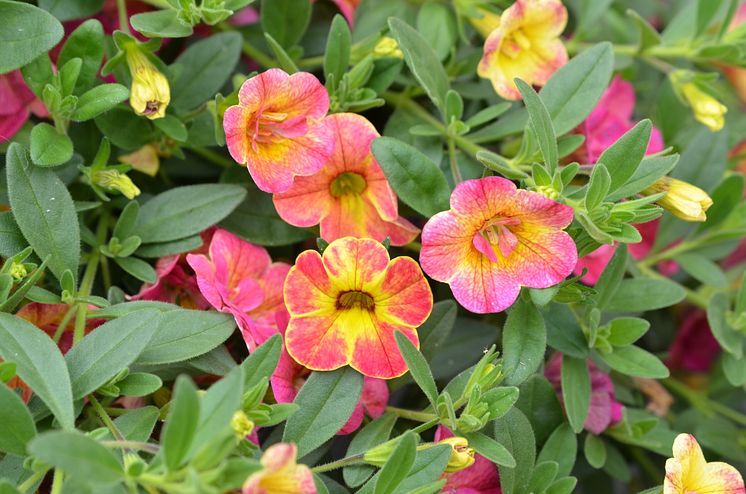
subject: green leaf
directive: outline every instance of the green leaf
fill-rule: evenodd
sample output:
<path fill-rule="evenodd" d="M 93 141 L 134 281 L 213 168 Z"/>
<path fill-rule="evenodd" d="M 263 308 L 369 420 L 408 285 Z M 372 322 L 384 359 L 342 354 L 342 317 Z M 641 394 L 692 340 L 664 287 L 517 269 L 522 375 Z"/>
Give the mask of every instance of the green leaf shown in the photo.
<path fill-rule="evenodd" d="M 106 484 L 115 482 L 123 479 L 125 475 L 122 467 L 113 453 L 95 440 L 77 431 L 51 431 L 38 436 L 28 445 L 29 453 L 43 462 L 61 470 L 73 477 L 97 484 Z"/>
<path fill-rule="evenodd" d="M 104 56 L 104 31 L 100 21 L 96 19 L 88 19 L 75 29 L 67 39 L 58 57 L 57 65 L 62 66 L 68 61 L 74 58 L 79 58 L 83 61 L 74 92 L 77 94 L 91 86 L 95 80 Z"/>
<path fill-rule="evenodd" d="M 584 334 L 569 308 L 565 305 L 556 303 L 549 306 L 549 310 L 545 311 L 545 320 L 547 327 L 547 341 L 550 346 L 563 353 L 578 358 L 585 358 L 589 355 L 588 343 Z"/>
<path fill-rule="evenodd" d="M 73 144 L 70 138 L 66 134 L 60 133 L 51 125 L 46 123 L 40 123 L 35 125 L 31 132 L 30 141 L 31 158 L 35 165 L 45 167 L 58 166 L 70 160 L 73 154 Z"/>
<path fill-rule="evenodd" d="M 546 329 L 543 317 L 532 302 L 519 298 L 516 302 L 508 311 L 508 315 L 503 330 L 503 365 L 507 383 L 514 385 L 520 384 L 538 369 L 543 360 L 546 347 Z"/>
<path fill-rule="evenodd" d="M 114 377 L 122 370 L 132 364 L 149 342 L 157 326 L 158 313 L 153 310 L 144 310 L 104 323 L 71 348 L 65 357 L 71 381 L 73 399 L 77 400 L 94 391 Z"/>
<path fill-rule="evenodd" d="M 722 269 L 715 263 L 702 255 L 691 252 L 677 255 L 674 259 L 681 267 L 685 271 L 695 279 L 704 284 L 708 284 L 720 288 L 724 288 L 729 284 L 726 276 Z"/>
<path fill-rule="evenodd" d="M 428 46 L 432 48 L 439 60 L 444 60 L 449 54 L 453 45 L 456 41 L 458 37 L 457 28 L 452 9 L 445 5 L 433 2 L 428 2 L 421 6 L 419 10 L 416 22 L 417 31 L 421 34 Z"/>
<path fill-rule="evenodd" d="M 367 424 L 355 434 L 346 452 L 346 456 L 350 456 L 360 454 L 388 440 L 390 434 L 397 419 L 396 415 L 388 413 Z M 357 487 L 363 484 L 371 475 L 376 469 L 371 465 L 360 464 L 347 466 L 343 470 L 343 477 L 346 484 L 351 487 Z"/>
<path fill-rule="evenodd" d="M 324 74 L 327 79 L 332 78 L 337 85 L 346 71 L 349 64 L 350 54 L 351 36 L 348 23 L 342 15 L 338 14 L 333 18 L 327 39 L 324 60 Z"/>
<path fill-rule="evenodd" d="M 468 441 L 470 447 L 474 448 L 476 452 L 496 464 L 505 467 L 516 468 L 516 461 L 512 455 L 504 446 L 488 436 L 478 432 L 463 434 Z"/>
<path fill-rule="evenodd" d="M 540 93 L 543 102 L 552 118 L 556 135 L 560 136 L 572 130 L 584 120 L 594 108 L 608 86 L 613 71 L 614 61 L 614 55 L 612 45 L 606 41 L 598 44 L 576 56 L 555 72 Z"/>
<path fill-rule="evenodd" d="M 0 75 L 24 66 L 52 48 L 62 39 L 64 31 L 60 22 L 48 13 L 30 4 L 4 0 L 0 0 L 0 18 L 2 22 L 0 26 Z"/>
<path fill-rule="evenodd" d="M 636 279 L 626 279 L 621 282 L 614 296 L 607 305 L 606 309 L 611 312 L 639 312 L 658 309 L 676 304 L 685 298 L 685 290 L 675 282 L 664 280 L 638 278 Z"/>
<path fill-rule="evenodd" d="M 728 295 L 722 292 L 718 292 L 711 297 L 708 303 L 707 310 L 707 320 L 713 335 L 723 349 L 734 356 L 740 358 L 743 356 L 744 346 L 744 336 L 733 328 L 728 322 L 727 313 L 730 309 L 730 303 Z"/>
<path fill-rule="evenodd" d="M 514 405 L 524 413 L 531 423 L 537 445 L 543 443 L 556 427 L 565 421 L 565 415 L 554 387 L 540 372 L 533 375 L 521 384 L 519 399 Z"/>
<path fill-rule="evenodd" d="M 526 492 L 527 487 L 530 480 L 530 474 L 533 469 L 536 453 L 536 448 L 534 434 L 530 423 L 520 410 L 513 408 L 510 412 L 494 423 L 494 432 L 496 441 L 503 445 L 513 457 L 516 463 L 516 467 L 499 466 L 499 470 L 502 492 L 506 494 L 520 494 Z"/>
<path fill-rule="evenodd" d="M 605 465 L 607 457 L 604 441 L 598 436 L 589 433 L 586 436 L 584 444 L 584 453 L 587 461 L 593 468 L 600 469 Z"/>
<path fill-rule="evenodd" d="M 103 84 L 90 89 L 79 97 L 78 104 L 74 113 L 72 119 L 79 122 L 86 121 L 94 118 L 103 113 L 108 111 L 129 97 L 129 89 L 121 84 Z"/>
<path fill-rule="evenodd" d="M 261 26 L 263 31 L 269 34 L 284 47 L 288 48 L 294 45 L 300 41 L 309 25 L 311 14 L 311 4 L 305 0 L 262 0 L 260 12 L 261 12 Z"/>
<path fill-rule="evenodd" d="M 162 387 L 162 381 L 157 375 L 141 372 L 131 373 L 124 379 L 116 383 L 116 385 L 119 389 L 122 396 L 140 397 L 149 395 L 156 391 Z"/>
<path fill-rule="evenodd" d="M 130 151 L 140 148 L 154 139 L 152 125 L 144 119 L 135 115 L 131 109 L 123 106 L 119 106 L 95 118 L 95 123 L 99 130 L 110 140 L 112 144 L 124 150 Z"/>
<path fill-rule="evenodd" d="M 204 184 L 173 188 L 156 196 L 141 207 L 135 234 L 141 237 L 143 243 L 162 242 L 176 240 L 196 234 L 226 217 L 246 196 L 245 190 L 239 186 L 230 184 Z"/>
<path fill-rule="evenodd" d="M 545 163 L 552 174 L 556 170 L 558 158 L 558 151 L 555 131 L 553 127 L 551 118 L 547 109 L 539 96 L 529 84 L 517 78 L 515 82 L 523 97 L 529 116 L 531 126 L 538 140 L 538 143 Z"/>
<path fill-rule="evenodd" d="M 679 159 L 679 155 L 675 154 L 670 156 L 652 157 L 644 158 L 636 169 L 632 176 L 627 179 L 626 183 L 607 196 L 607 201 L 616 201 L 622 198 L 631 196 L 643 190 L 651 185 L 660 178 L 668 174 L 676 165 Z"/>
<path fill-rule="evenodd" d="M 546 494 L 570 494 L 574 492 L 577 482 L 577 478 L 573 477 L 567 477 L 556 480 L 546 491 Z"/>
<path fill-rule="evenodd" d="M 182 22 L 178 17 L 178 10 L 166 9 L 158 11 L 141 13 L 130 16 L 130 23 L 135 30 L 148 37 L 174 38 L 178 38 L 190 36 L 193 32 L 192 27 Z"/>
<path fill-rule="evenodd" d="M 596 302 L 599 309 L 605 309 L 613 299 L 624 277 L 628 256 L 628 251 L 625 245 L 619 245 L 616 249 L 611 259 L 604 269 L 595 286 L 597 293 L 596 298 Z"/>
<path fill-rule="evenodd" d="M 244 382 L 243 387 L 248 390 L 255 386 L 264 378 L 269 379 L 276 367 L 280 357 L 283 343 L 281 335 L 274 335 L 261 345 L 255 349 L 241 365 L 244 375 Z"/>
<path fill-rule="evenodd" d="M 27 407 L 17 393 L 11 390 L 4 384 L 0 382 L 0 451 L 16 455 L 22 457 L 26 456 L 26 446 L 28 442 L 36 436 L 36 429 L 34 421 Z"/>
<path fill-rule="evenodd" d="M 448 77 L 436 54 L 428 43 L 416 30 L 400 19 L 391 17 L 388 22 L 392 34 L 403 53 L 405 61 L 411 72 L 419 82 L 435 105 L 443 112 L 445 111 L 445 102 L 446 94 L 450 87 Z"/>
<path fill-rule="evenodd" d="M 732 386 L 740 387 L 746 384 L 746 359 L 736 357 L 736 356 L 727 352 L 722 355 L 722 366 L 724 374 Z"/>
<path fill-rule="evenodd" d="M 104 0 L 38 0 L 39 7 L 47 11 L 62 22 L 87 17 L 95 14 L 100 11 L 104 3 Z"/>
<path fill-rule="evenodd" d="M 625 184 L 632 177 L 642 161 L 649 143 L 652 126 L 650 119 L 646 119 L 641 121 L 617 140 L 601 154 L 597 161 L 606 166 L 611 178 L 609 192 L 613 192 Z"/>
<path fill-rule="evenodd" d="M 416 454 L 416 442 L 415 435 L 412 431 L 408 431 L 402 435 L 393 451 L 381 470 L 375 483 L 374 494 L 392 494 L 407 476 L 411 470 L 415 460 Z"/>
<path fill-rule="evenodd" d="M 540 493 L 545 491 L 556 477 L 558 469 L 558 463 L 554 461 L 547 461 L 543 462 L 537 462 L 537 463 L 532 473 L 528 489 L 528 491 L 533 493 L 538 492 Z"/>
<path fill-rule="evenodd" d="M 584 200 L 586 210 L 590 212 L 600 206 L 607 194 L 609 190 L 611 182 L 611 177 L 605 165 L 599 162 L 593 168 Z"/>
<path fill-rule="evenodd" d="M 628 346 L 616 347 L 612 353 L 601 353 L 601 358 L 613 369 L 619 372 L 630 376 L 657 379 L 667 378 L 670 374 L 668 368 L 654 355 L 634 345 Z"/>
<path fill-rule="evenodd" d="M 227 32 L 210 36 L 203 40 L 190 45 L 171 65 L 179 67 L 178 74 L 171 83 L 171 106 L 178 111 L 185 111 L 193 109 L 213 97 L 223 86 L 232 74 L 240 56 L 242 39 L 240 34 L 235 32 Z"/>
<path fill-rule="evenodd" d="M 344 368 L 329 372 L 313 372 L 301 389 L 294 402 L 300 406 L 299 410 L 287 420 L 283 437 L 283 442 L 295 442 L 298 446 L 298 456 L 302 457 L 322 444 L 339 431 L 349 418 L 358 402 L 362 388 L 362 376 L 350 367 Z"/>
<path fill-rule="evenodd" d="M 436 385 L 426 359 L 403 333 L 397 331 L 395 334 L 396 343 L 405 361 L 414 380 L 425 394 L 433 407 L 436 408 L 438 393 Z"/>
<path fill-rule="evenodd" d="M 147 441 L 150 437 L 157 421 L 159 417 L 160 410 L 154 406 L 145 406 L 143 407 L 134 409 L 127 412 L 114 419 L 114 423 L 126 439 L 134 441 Z"/>
<path fill-rule="evenodd" d="M 115 257 L 114 260 L 123 270 L 136 278 L 146 283 L 155 283 L 157 279 L 157 275 L 153 267 L 145 261 L 132 257 L 123 258 L 119 257 Z"/>
<path fill-rule="evenodd" d="M 563 399 L 569 422 L 572 428 L 575 433 L 580 433 L 583 429 L 584 424 L 589 412 L 591 389 L 590 373 L 585 360 L 564 355 L 562 356 L 561 377 L 562 391 Z"/>
<path fill-rule="evenodd" d="M 278 42 L 268 33 L 264 33 L 265 39 L 277 61 L 279 68 L 283 70 L 289 74 L 293 74 L 299 70 L 292 58 Z"/>
<path fill-rule="evenodd" d="M 78 269 L 80 250 L 80 238 L 78 221 L 74 205 L 67 188 L 53 171 L 39 168 L 30 164 L 25 149 L 19 144 L 13 142 L 8 149 L 6 159 L 9 198 L 14 217 L 24 236 L 39 257 L 43 259 L 50 255 L 48 266 L 59 280 L 63 272 L 69 269 L 75 274 Z"/>
<path fill-rule="evenodd" d="M 173 397 L 170 403 L 168 414 L 165 421 L 162 436 L 162 448 L 164 463 L 169 471 L 175 471 L 186 458 L 196 434 L 200 415 L 200 402 L 196 388 L 189 378 L 183 375 L 176 379 L 173 392 Z"/>
<path fill-rule="evenodd" d="M 164 117 L 153 120 L 153 124 L 166 135 L 180 142 L 185 142 L 188 138 L 188 132 L 186 127 L 180 119 L 172 115 L 167 115 Z"/>
<path fill-rule="evenodd" d="M 199 423 L 192 450 L 194 451 L 206 444 L 213 438 L 230 429 L 231 418 L 240 407 L 243 393 L 243 374 L 240 367 L 235 367 L 231 372 L 210 387 L 201 400 Z"/>
<path fill-rule="evenodd" d="M 610 333 L 608 337 L 608 342 L 615 346 L 624 346 L 632 344 L 645 334 L 650 327 L 650 323 L 645 319 L 630 317 L 622 317 L 614 319 L 610 322 Z"/>
<path fill-rule="evenodd" d="M 206 353 L 224 342 L 233 332 L 235 328 L 235 321 L 231 315 L 222 313 L 181 309 L 166 312 L 162 314 L 157 328 L 152 339 L 135 362 L 141 365 L 150 365 L 163 364 L 183 361 Z"/>
<path fill-rule="evenodd" d="M 711 228 L 727 219 L 741 203 L 744 189 L 744 176 L 739 173 L 725 177 L 722 181 L 713 191 L 711 195 L 713 202 L 712 206 L 707 211 L 707 218 L 700 228 L 700 231 Z"/>
<path fill-rule="evenodd" d="M 632 9 L 627 9 L 626 13 L 635 23 L 639 32 L 639 37 L 638 48 L 639 52 L 643 52 L 649 48 L 661 44 L 661 39 L 660 35 L 656 29 L 648 23 L 649 22 Z"/>
<path fill-rule="evenodd" d="M 454 325 L 458 311 L 456 303 L 452 300 L 443 300 L 435 303 L 429 317 L 418 329 L 418 334 L 420 342 L 420 352 L 429 362 L 444 344 L 450 333 Z"/>
<path fill-rule="evenodd" d="M 186 253 L 202 246 L 204 242 L 199 234 L 168 242 L 153 243 L 140 246 L 135 253 L 138 257 L 151 258 L 157 258 Z"/>
<path fill-rule="evenodd" d="M 50 337 L 43 331 L 24 320 L 9 314 L 0 313 L 0 355 L 4 361 L 13 361 L 16 365 L 16 373 L 51 410 L 63 428 L 72 429 L 74 424 L 73 401 L 69 374 L 60 350 Z"/>
<path fill-rule="evenodd" d="M 449 208 L 450 189 L 444 175 L 437 165 L 415 147 L 393 138 L 387 137 L 382 137 L 373 141 L 372 150 L 378 162 L 400 199 L 415 210 L 427 217 Z"/>
<path fill-rule="evenodd" d="M 451 454 L 451 447 L 444 445 L 439 445 L 422 451 L 418 451 L 413 465 L 407 477 L 398 487 L 395 491 L 395 494 L 413 494 L 416 492 L 415 488 L 419 488 L 426 484 L 434 481 L 440 477 L 446 467 Z"/>
<path fill-rule="evenodd" d="M 569 424 L 563 423 L 552 433 L 545 443 L 537 459 L 537 463 L 548 461 L 554 461 L 558 463 L 558 467 L 557 477 L 563 477 L 570 474 L 575 463 L 577 450 L 577 439 Z"/>
<path fill-rule="evenodd" d="M 680 180 L 696 185 L 704 190 L 709 191 L 721 180 L 727 164 L 728 142 L 726 132 L 713 133 L 704 127 L 694 136 L 681 154 L 679 161 L 671 176 Z"/>

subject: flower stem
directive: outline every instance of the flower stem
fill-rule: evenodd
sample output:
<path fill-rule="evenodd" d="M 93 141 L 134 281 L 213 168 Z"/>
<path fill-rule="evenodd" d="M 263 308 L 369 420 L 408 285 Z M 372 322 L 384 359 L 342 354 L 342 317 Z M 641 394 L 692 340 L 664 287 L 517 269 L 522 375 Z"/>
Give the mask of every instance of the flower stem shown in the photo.
<path fill-rule="evenodd" d="M 90 402 L 94 410 L 97 414 L 103 423 L 110 431 L 115 439 L 119 441 L 124 441 L 125 438 L 114 422 L 111 419 L 96 397 L 92 393 L 89 397 Z"/>
<path fill-rule="evenodd" d="M 101 441 L 101 444 L 109 448 L 129 449 L 145 451 L 152 454 L 157 454 L 161 448 L 158 445 L 145 442 L 134 441 L 124 440 L 118 440 L 116 441 Z"/>
<path fill-rule="evenodd" d="M 91 291 L 98 267 L 101 255 L 97 247 L 94 247 L 90 254 L 78 292 L 78 295 L 85 296 L 90 295 Z M 78 305 L 73 337 L 73 344 L 78 343 L 85 336 L 85 327 L 88 303 L 79 303 Z M 103 244 L 108 227 L 108 213 L 106 209 L 102 209 L 97 228 L 96 235 L 98 245 Z"/>
<path fill-rule="evenodd" d="M 675 379 L 670 378 L 659 381 L 666 387 L 675 393 L 684 398 L 695 407 L 708 414 L 717 413 L 743 426 L 746 426 L 746 415 L 743 414 L 707 397 L 704 393 L 695 390 Z"/>
<path fill-rule="evenodd" d="M 244 54 L 256 62 L 265 69 L 278 67 L 278 65 L 272 58 L 256 47 L 251 44 L 247 41 L 243 41 L 242 46 L 242 50 Z M 217 28 L 223 31 L 231 31 L 235 29 L 228 24 L 222 23 L 217 25 Z"/>
<path fill-rule="evenodd" d="M 340 468 L 350 465 L 361 463 L 363 462 L 363 453 L 359 454 L 340 459 L 329 463 L 324 464 L 311 468 L 311 472 L 318 473 L 329 471 Z"/>
<path fill-rule="evenodd" d="M 117 0 L 117 4 L 119 23 L 119 30 L 127 34 L 130 34 L 129 23 L 129 18 L 127 13 L 125 0 Z"/>
<path fill-rule="evenodd" d="M 50 494 L 60 494 L 62 490 L 64 477 L 62 471 L 58 469 L 54 469 L 52 488 L 51 486 Z"/>
<path fill-rule="evenodd" d="M 233 161 L 225 157 L 218 153 L 205 148 L 197 147 L 189 147 L 188 149 L 192 152 L 205 159 L 223 168 L 231 168 L 236 165 Z"/>
<path fill-rule="evenodd" d="M 402 418 L 422 422 L 429 422 L 437 418 L 434 414 L 425 412 L 419 412 L 390 406 L 386 407 L 386 411 L 393 413 Z"/>
<path fill-rule="evenodd" d="M 448 145 L 448 152 L 451 171 L 454 181 L 454 185 L 457 185 L 463 181 L 456 155 L 455 142 L 453 137 L 449 137 L 447 141 Z"/>
<path fill-rule="evenodd" d="M 18 486 L 18 490 L 23 493 L 24 493 L 29 489 L 37 482 L 47 474 L 48 470 L 49 469 L 42 470 L 31 475 L 28 479 Z"/>
<path fill-rule="evenodd" d="M 75 305 L 71 305 L 63 317 L 54 334 L 53 339 L 55 343 L 59 343 L 62 335 L 65 331 L 69 323 L 73 316 L 76 312 L 77 307 Z"/>

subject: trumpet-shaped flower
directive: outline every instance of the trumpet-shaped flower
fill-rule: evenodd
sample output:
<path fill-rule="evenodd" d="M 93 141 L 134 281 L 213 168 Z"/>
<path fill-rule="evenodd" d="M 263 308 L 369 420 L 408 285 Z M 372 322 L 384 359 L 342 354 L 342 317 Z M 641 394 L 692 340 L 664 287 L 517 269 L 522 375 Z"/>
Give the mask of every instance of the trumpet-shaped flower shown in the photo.
<path fill-rule="evenodd" d="M 242 489 L 242 494 L 316 494 L 317 491 L 311 470 L 305 465 L 296 463 L 297 447 L 294 443 L 279 443 L 271 446 L 265 451 L 261 458 L 262 470 L 251 474 L 246 480 Z"/>
<path fill-rule="evenodd" d="M 287 351 L 294 360 L 311 370 L 332 370 L 348 364 L 366 376 L 387 379 L 403 375 L 407 370 L 407 366 L 398 348 L 395 338 L 396 331 L 402 332 L 415 346 L 419 345 L 416 328 L 426 320 L 432 308 L 432 293 L 416 261 L 408 257 L 401 257 L 391 260 L 385 248 L 376 240 L 345 237 L 334 241 L 325 249 L 323 255 L 311 250 L 301 253 L 288 274 L 284 289 L 285 302 L 290 315 L 285 341 Z"/>
<path fill-rule="evenodd" d="M 696 186 L 683 181 L 664 176 L 642 191 L 640 195 L 650 195 L 662 192 L 667 194 L 656 202 L 665 209 L 675 216 L 686 221 L 695 221 L 702 222 L 706 220 L 706 212 L 713 203 L 709 195 L 703 190 Z"/>
<path fill-rule="evenodd" d="M 477 68 L 478 76 L 489 79 L 498 95 L 506 99 L 513 100 L 521 99 L 521 95 L 514 81 L 517 77 L 530 84 L 538 86 L 544 85 L 555 71 L 567 62 L 568 54 L 559 36 L 563 31 L 567 22 L 567 11 L 560 0 L 518 0 L 501 14 L 499 24 L 486 39 L 482 58 Z"/>
<path fill-rule="evenodd" d="M 501 494 L 500 479 L 498 468 L 494 463 L 481 455 L 475 454 L 472 459 L 473 463 L 469 466 L 461 470 L 450 473 L 445 473 L 443 477 L 446 481 L 441 492 L 448 494 Z M 454 436 L 450 430 L 440 425 L 436 430 L 434 440 L 437 442 L 443 441 Z"/>
<path fill-rule="evenodd" d="M 125 47 L 125 56 L 132 78 L 132 83 L 130 91 L 130 104 L 137 115 L 144 116 L 151 120 L 165 117 L 166 109 L 170 101 L 170 89 L 168 81 L 164 74 L 160 72 L 136 43 L 132 42 Z"/>
<path fill-rule="evenodd" d="M 679 434 L 673 442 L 673 457 L 667 460 L 665 466 L 666 472 L 663 487 L 663 494 L 746 494 L 743 478 L 736 468 L 726 463 L 720 462 L 707 462 L 697 441 L 691 434 Z"/>
<path fill-rule="evenodd" d="M 461 182 L 451 194 L 451 209 L 437 214 L 430 219 L 423 229 L 420 261 L 424 272 L 434 279 L 449 284 L 457 301 L 468 310 L 477 313 L 500 312 L 514 303 L 522 286 L 545 289 L 558 283 L 571 273 L 577 261 L 577 251 L 572 238 L 561 230 L 572 222 L 573 209 L 537 193 L 519 189 L 510 181 L 497 176 Z"/>
<path fill-rule="evenodd" d="M 300 72 L 290 75 L 279 69 L 271 69 L 245 81 L 238 94 L 239 104 L 230 107 L 225 111 L 223 123 L 229 152 L 238 163 L 246 166 L 256 185 L 265 192 L 276 193 L 289 189 L 295 176 L 308 176 L 318 172 L 331 155 L 334 143 L 332 135 L 323 119 L 329 108 L 329 98 L 325 88 L 311 73 Z"/>
<path fill-rule="evenodd" d="M 371 142 L 379 136 L 372 124 L 362 116 L 348 113 L 330 115 L 326 120 L 333 136 L 334 152 L 324 167 L 315 176 L 297 177 L 289 190 L 272 196 L 275 206 L 280 216 L 290 224 L 301 227 L 309 227 L 320 223 L 320 236 L 329 242 L 345 236 L 368 237 L 381 241 L 389 236 L 393 245 L 403 245 L 412 241 L 420 230 L 398 215 L 397 198 L 371 151 Z"/>
<path fill-rule="evenodd" d="M 272 263 L 269 255 L 265 249 L 245 241 L 227 231 L 218 229 L 214 234 L 210 243 L 208 255 L 189 254 L 186 260 L 196 273 L 197 283 L 203 296 L 217 310 L 232 314 L 250 351 L 274 334 L 279 332 L 277 321 L 285 311 L 282 301 L 281 288 L 290 266 L 282 262 Z"/>

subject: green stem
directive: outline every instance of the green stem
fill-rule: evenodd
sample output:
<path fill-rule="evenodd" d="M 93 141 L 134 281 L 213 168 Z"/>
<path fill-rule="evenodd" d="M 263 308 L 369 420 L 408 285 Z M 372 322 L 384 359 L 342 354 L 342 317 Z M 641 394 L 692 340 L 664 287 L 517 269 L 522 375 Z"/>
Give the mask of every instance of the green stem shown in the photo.
<path fill-rule="evenodd" d="M 54 334 L 53 339 L 55 343 L 59 343 L 60 338 L 65 331 L 69 323 L 73 316 L 76 312 L 77 306 L 71 305 L 63 317 Z"/>
<path fill-rule="evenodd" d="M 24 493 L 29 489 L 37 482 L 47 474 L 48 470 L 49 469 L 42 470 L 31 475 L 28 479 L 18 486 L 18 490 L 23 493 Z"/>
<path fill-rule="evenodd" d="M 160 451 L 160 447 L 158 445 L 144 442 L 124 440 L 117 440 L 115 441 L 101 441 L 101 444 L 109 448 L 140 450 L 145 451 L 152 454 L 156 454 Z"/>
<path fill-rule="evenodd" d="M 114 422 L 111 419 L 96 397 L 92 393 L 89 397 L 90 402 L 94 410 L 97 414 L 105 426 L 109 429 L 113 436 L 117 441 L 124 441 L 125 438 Z"/>
<path fill-rule="evenodd" d="M 192 152 L 205 159 L 223 168 L 231 168 L 237 164 L 230 159 L 229 159 L 216 152 L 204 148 L 196 147 L 189 147 L 188 149 Z"/>
<path fill-rule="evenodd" d="M 666 387 L 675 393 L 684 398 L 695 407 L 708 414 L 717 413 L 743 426 L 746 426 L 746 415 L 743 414 L 707 397 L 704 393 L 695 390 L 689 387 L 677 380 L 672 378 L 668 378 L 659 381 Z"/>
<path fill-rule="evenodd" d="M 455 142 L 453 137 L 449 137 L 447 141 L 448 147 L 448 153 L 451 171 L 453 177 L 454 185 L 457 185 L 463 181 L 456 155 Z"/>
<path fill-rule="evenodd" d="M 363 454 L 358 454 L 348 457 L 344 458 L 328 463 L 324 464 L 311 468 L 311 472 L 318 473 L 325 472 L 344 467 L 350 465 L 361 463 L 363 463 Z"/>
<path fill-rule="evenodd" d="M 125 0 L 117 0 L 117 4 L 119 23 L 119 30 L 127 34 L 130 34 L 129 23 L 129 19 L 126 8 Z"/>
<path fill-rule="evenodd" d="M 55 469 L 53 477 L 53 481 L 51 489 L 49 494 L 60 494 L 62 490 L 64 476 L 62 471 L 58 469 Z"/>
<path fill-rule="evenodd" d="M 434 414 L 425 412 L 419 412 L 390 406 L 386 407 L 386 411 L 393 413 L 402 418 L 422 422 L 429 422 L 437 418 Z"/>
<path fill-rule="evenodd" d="M 628 450 L 634 458 L 636 463 L 642 468 L 651 480 L 658 482 L 664 475 L 646 453 L 641 448 L 635 447 L 629 447 Z"/>
<path fill-rule="evenodd" d="M 84 297 L 90 295 L 95 278 L 101 256 L 100 252 L 97 247 L 94 247 L 90 254 L 78 292 L 79 295 Z M 73 344 L 77 344 L 85 336 L 85 326 L 88 307 L 88 303 L 79 303 L 78 305 L 73 338 Z M 108 227 L 108 213 L 106 209 L 102 209 L 96 233 L 97 243 L 99 245 L 103 244 Z"/>
<path fill-rule="evenodd" d="M 411 430 L 413 431 L 413 432 L 418 434 L 438 425 L 440 423 L 440 419 L 441 418 L 437 417 L 433 419 L 418 426 Z"/>
<path fill-rule="evenodd" d="M 318 68 L 322 66 L 324 62 L 324 58 L 323 54 L 318 56 L 315 56 L 302 59 L 297 62 L 298 67 L 306 69 L 313 69 Z"/>

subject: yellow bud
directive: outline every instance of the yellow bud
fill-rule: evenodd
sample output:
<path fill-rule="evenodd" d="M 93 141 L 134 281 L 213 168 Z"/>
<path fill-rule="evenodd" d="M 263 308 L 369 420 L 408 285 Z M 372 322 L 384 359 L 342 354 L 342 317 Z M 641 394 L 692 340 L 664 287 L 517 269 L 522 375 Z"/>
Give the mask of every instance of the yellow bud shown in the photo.
<path fill-rule="evenodd" d="M 166 109 L 170 101 L 170 91 L 168 80 L 153 64 L 141 50 L 134 45 L 130 45 L 125 50 L 126 59 L 132 78 L 132 83 L 130 95 L 130 104 L 135 112 L 152 120 L 164 117 Z"/>
<path fill-rule="evenodd" d="M 388 36 L 383 36 L 378 42 L 373 49 L 373 55 L 380 57 L 388 57 L 403 58 L 403 53 L 399 48 L 398 44 L 396 40 Z"/>
<path fill-rule="evenodd" d="M 482 15 L 480 18 L 472 17 L 467 18 L 475 29 L 482 37 L 487 38 L 491 33 L 495 29 L 500 25 L 500 15 L 481 8 L 479 10 Z"/>
<path fill-rule="evenodd" d="M 656 202 L 657 204 L 673 214 L 675 216 L 686 221 L 706 221 L 706 210 L 714 203 L 706 192 L 699 188 L 691 184 L 665 176 L 658 180 L 640 194 L 644 195 L 650 195 L 662 192 L 667 194 Z"/>
<path fill-rule="evenodd" d="M 231 420 L 231 426 L 235 434 L 239 439 L 243 439 L 250 434 L 251 434 L 255 426 L 254 422 L 249 419 L 247 415 L 242 411 L 240 410 L 235 412 Z"/>
<path fill-rule="evenodd" d="M 158 151 L 155 145 L 151 144 L 146 144 L 146 145 L 131 153 L 119 156 L 118 158 L 119 162 L 131 165 L 134 169 L 151 176 L 155 176 L 159 169 L 160 161 Z"/>
<path fill-rule="evenodd" d="M 560 196 L 559 192 L 554 188 L 550 186 L 539 186 L 534 190 L 538 193 L 550 199 L 555 200 Z"/>
<path fill-rule="evenodd" d="M 445 471 L 450 473 L 459 471 L 469 467 L 475 462 L 475 452 L 472 448 L 468 447 L 468 441 L 462 437 L 451 437 L 442 440 L 437 444 L 448 444 L 452 448 L 450 457 Z"/>
<path fill-rule="evenodd" d="M 692 109 L 696 120 L 708 127 L 711 131 L 716 132 L 722 129 L 724 125 L 724 115 L 727 111 L 727 107 L 709 94 L 703 91 L 692 81 L 681 86 L 681 90 L 685 98 Z"/>
<path fill-rule="evenodd" d="M 92 181 L 96 185 L 103 187 L 107 189 L 116 190 L 129 199 L 132 199 L 140 194 L 140 190 L 131 180 L 128 176 L 112 169 L 98 171 L 93 173 Z"/>
<path fill-rule="evenodd" d="M 27 276 L 28 272 L 24 265 L 20 263 L 13 262 L 10 268 L 9 273 L 15 281 L 20 281 Z"/>

